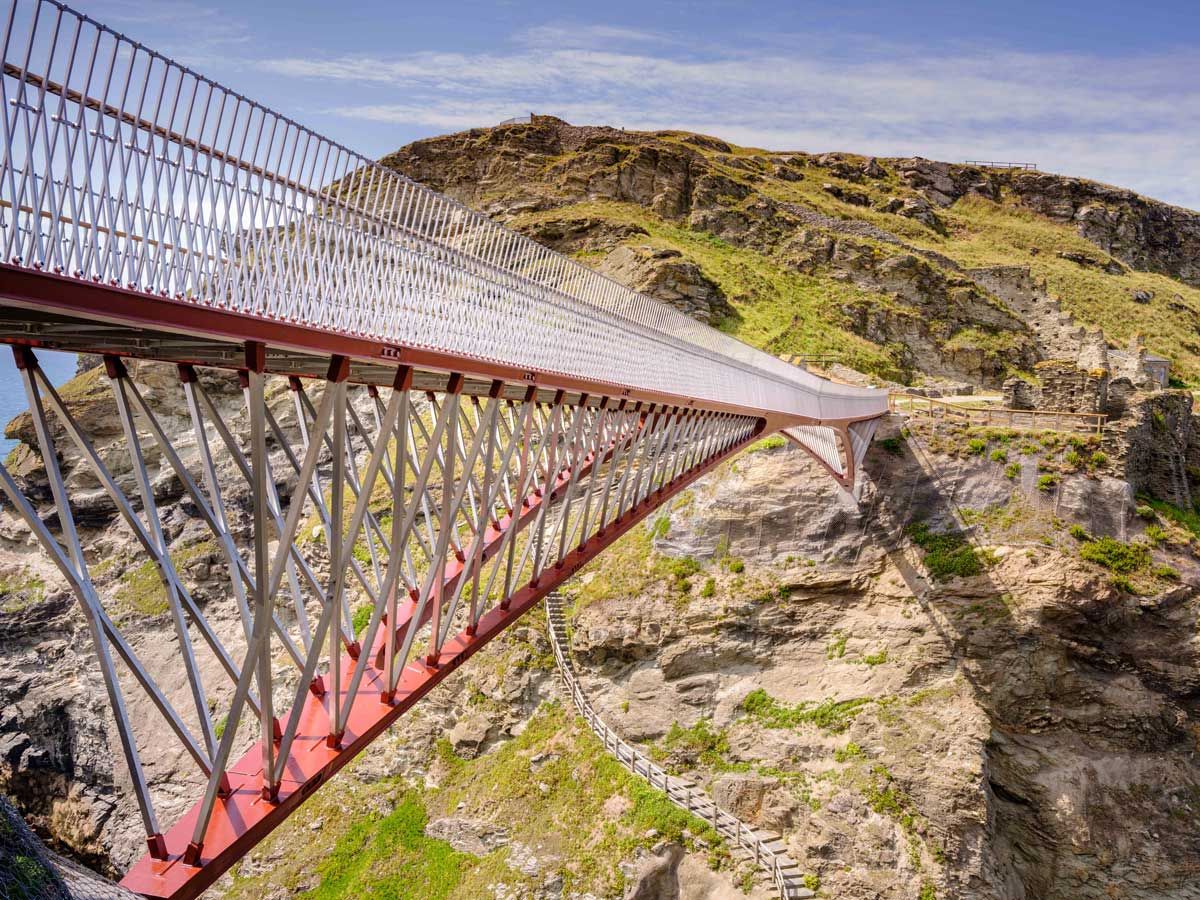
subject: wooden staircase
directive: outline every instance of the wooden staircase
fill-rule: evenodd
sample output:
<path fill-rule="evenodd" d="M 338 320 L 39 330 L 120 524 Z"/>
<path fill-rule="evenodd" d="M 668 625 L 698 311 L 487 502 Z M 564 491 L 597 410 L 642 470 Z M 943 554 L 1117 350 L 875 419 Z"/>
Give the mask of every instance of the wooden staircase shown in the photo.
<path fill-rule="evenodd" d="M 551 591 L 545 599 L 549 636 L 564 687 L 578 711 L 609 752 L 627 769 L 664 793 L 676 805 L 710 824 L 715 831 L 728 841 L 735 855 L 753 862 L 769 876 L 779 891 L 781 900 L 798 900 L 815 897 L 815 893 L 803 885 L 803 873 L 788 855 L 780 834 L 750 826 L 721 808 L 690 779 L 671 775 L 655 763 L 641 750 L 625 741 L 597 715 L 579 685 L 570 655 L 562 597 L 557 591 Z"/>

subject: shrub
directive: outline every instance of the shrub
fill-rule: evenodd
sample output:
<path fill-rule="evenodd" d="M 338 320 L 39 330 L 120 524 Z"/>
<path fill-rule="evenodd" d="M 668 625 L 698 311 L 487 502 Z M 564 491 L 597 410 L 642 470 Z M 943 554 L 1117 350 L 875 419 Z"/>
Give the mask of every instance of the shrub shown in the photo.
<path fill-rule="evenodd" d="M 826 655 L 827 659 L 840 659 L 844 657 L 846 651 L 847 635 L 839 632 L 826 648 Z"/>
<path fill-rule="evenodd" d="M 743 710 L 768 728 L 789 728 L 804 724 L 812 724 L 820 728 L 836 733 L 844 732 L 863 706 L 871 701 L 864 698 L 842 701 L 826 700 L 816 705 L 804 702 L 791 706 L 781 703 L 759 687 L 750 692 L 742 702 Z"/>
<path fill-rule="evenodd" d="M 670 560 L 666 566 L 666 570 L 673 580 L 675 588 L 685 592 L 690 590 L 690 577 L 701 571 L 701 566 L 695 558 L 688 556 Z"/>
<path fill-rule="evenodd" d="M 1123 592 L 1134 595 L 1138 595 L 1139 591 L 1128 577 L 1123 575 L 1116 575 L 1110 578 L 1110 582 L 1114 587 Z"/>
<path fill-rule="evenodd" d="M 886 649 L 873 654 L 869 654 L 863 657 L 863 662 L 869 666 L 875 666 L 880 665 L 886 662 L 888 658 L 888 653 Z"/>
<path fill-rule="evenodd" d="M 890 437 L 879 440 L 877 443 L 884 451 L 894 456 L 900 457 L 904 454 L 903 441 L 898 437 Z"/>
<path fill-rule="evenodd" d="M 782 434 L 774 434 L 763 439 L 750 446 L 746 452 L 753 453 L 771 450 L 781 448 L 787 444 L 787 440 Z"/>
<path fill-rule="evenodd" d="M 1200 509 L 1185 509 L 1166 502 L 1142 496 L 1141 500 L 1148 509 L 1161 515 L 1172 522 L 1191 532 L 1195 536 L 1200 538 Z"/>
<path fill-rule="evenodd" d="M 1152 573 L 1155 577 L 1163 580 L 1178 581 L 1180 578 L 1178 571 L 1172 567 L 1167 565 L 1159 565 L 1154 568 Z"/>
<path fill-rule="evenodd" d="M 1090 465 L 1093 469 L 1102 467 L 1108 463 L 1108 455 L 1102 451 L 1096 451 L 1091 454 L 1090 461 Z"/>
<path fill-rule="evenodd" d="M 715 596 L 715 579 L 709 576 L 705 581 L 700 592 L 700 596 L 705 598 Z"/>
<path fill-rule="evenodd" d="M 732 558 L 728 560 L 728 570 L 733 573 L 737 574 L 743 572 L 745 568 L 745 565 L 743 560 L 739 558 Z"/>
<path fill-rule="evenodd" d="M 1083 457 L 1077 450 L 1072 449 L 1065 452 L 1063 459 L 1065 464 L 1073 470 L 1077 470 L 1083 466 Z"/>
<path fill-rule="evenodd" d="M 1090 536 L 1081 524 L 1075 523 L 1077 524 L 1072 524 L 1068 530 L 1070 535 L 1077 540 L 1082 542 L 1090 540 Z"/>
<path fill-rule="evenodd" d="M 352 625 L 355 637 L 361 637 L 369 622 L 373 612 L 373 606 L 369 604 L 362 604 L 355 608 L 352 617 Z"/>
<path fill-rule="evenodd" d="M 728 737 L 725 731 L 714 729 L 710 720 L 702 717 L 696 724 L 689 728 L 684 728 L 677 722 L 673 723 L 662 741 L 663 748 L 669 751 L 679 750 L 688 755 L 695 755 L 701 762 L 711 765 L 719 763 L 729 751 Z"/>
<path fill-rule="evenodd" d="M 1153 507 L 1147 504 L 1141 504 L 1136 507 L 1135 513 L 1141 518 L 1148 521 L 1152 521 L 1156 520 L 1157 516 L 1156 512 Z"/>
<path fill-rule="evenodd" d="M 1037 481 L 1037 489 L 1042 492 L 1051 492 L 1059 482 L 1058 476 L 1050 473 L 1040 475 Z"/>
<path fill-rule="evenodd" d="M 1021 464 L 1014 462 L 1007 465 L 1004 471 L 1005 476 L 1010 480 L 1014 480 L 1020 476 L 1022 469 Z"/>
<path fill-rule="evenodd" d="M 864 758 L 865 754 L 861 747 L 856 743 L 850 742 L 844 747 L 835 749 L 834 753 L 834 757 L 837 762 L 843 763 L 853 759 Z"/>
<path fill-rule="evenodd" d="M 932 532 L 926 523 L 918 522 L 908 527 L 908 533 L 912 541 L 924 551 L 924 563 L 931 576 L 936 580 L 947 580 L 954 577 L 970 577 L 980 574 L 984 568 L 984 560 L 959 532 Z"/>
<path fill-rule="evenodd" d="M 1113 572 L 1127 575 L 1144 569 L 1150 564 L 1150 549 L 1146 544 L 1124 542 L 1105 536 L 1082 545 L 1080 552 L 1082 557 Z"/>
<path fill-rule="evenodd" d="M 1007 462 L 1007 452 L 1002 448 L 997 448 L 990 453 L 990 458 L 993 462 L 1002 463 Z"/>
<path fill-rule="evenodd" d="M 983 454 L 987 446 L 987 442 L 981 438 L 973 438 L 967 442 L 966 450 L 969 454 L 977 456 Z"/>
<path fill-rule="evenodd" d="M 1152 545 L 1157 546 L 1167 540 L 1167 532 L 1160 526 L 1156 524 L 1148 524 L 1145 529 L 1145 535 Z"/>

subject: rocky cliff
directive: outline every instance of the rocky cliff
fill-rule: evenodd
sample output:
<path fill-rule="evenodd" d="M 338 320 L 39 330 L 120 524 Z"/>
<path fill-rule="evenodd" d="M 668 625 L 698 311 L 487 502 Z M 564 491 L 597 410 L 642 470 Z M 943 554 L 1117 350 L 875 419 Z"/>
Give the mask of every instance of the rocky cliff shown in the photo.
<path fill-rule="evenodd" d="M 1151 349 L 1173 358 L 1176 372 L 1186 379 L 1200 378 L 1200 215 L 1094 182 L 1042 173 L 1015 173 L 918 159 L 874 159 L 841 153 L 779 153 L 735 146 L 712 137 L 676 132 L 639 133 L 601 127 L 577 127 L 540 115 L 530 123 L 464 132 L 410 144 L 382 161 L 609 273 L 630 274 L 640 286 L 690 312 L 720 294 L 716 309 L 701 311 L 721 327 L 778 353 L 840 353 L 857 368 L 908 380 L 947 375 L 997 387 L 1005 372 L 1024 370 L 1062 348 L 1038 338 L 1060 307 L 1082 327 L 1098 326 L 1121 345 L 1140 330 Z M 1003 287 L 978 269 L 1013 268 Z"/>

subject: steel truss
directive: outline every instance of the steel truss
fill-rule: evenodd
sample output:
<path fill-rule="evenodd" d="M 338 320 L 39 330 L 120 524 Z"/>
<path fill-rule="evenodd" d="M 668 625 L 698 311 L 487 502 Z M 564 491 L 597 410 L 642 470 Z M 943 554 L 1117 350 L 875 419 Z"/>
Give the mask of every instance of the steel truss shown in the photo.
<path fill-rule="evenodd" d="M 249 342 L 241 378 L 246 412 L 241 430 L 221 412 L 190 364 L 178 365 L 181 398 L 191 416 L 190 457 L 186 462 L 119 357 L 105 357 L 137 491 L 129 497 L 27 347 L 14 347 L 59 523 L 55 530 L 9 471 L 0 464 L 0 487 L 74 591 L 89 628 L 147 837 L 148 853 L 129 873 L 123 884 L 150 896 L 190 897 L 206 887 L 325 780 L 474 652 L 655 507 L 761 432 L 762 418 L 556 391 L 548 400 L 532 387 L 493 381 L 482 395 L 464 393 L 465 375 L 451 372 L 439 391 L 413 391 L 413 369 L 398 366 L 391 388 L 351 386 L 349 359 L 334 356 L 324 380 L 268 375 L 264 345 Z M 162 581 L 179 647 L 180 681 L 189 688 L 187 708 L 177 709 L 126 640 L 92 574 L 65 483 L 55 434 L 64 434 L 108 494 Z M 221 642 L 171 560 L 145 458 L 144 440 L 156 446 L 219 548 L 228 572 L 228 595 L 239 609 L 245 645 L 230 649 Z M 153 703 L 206 782 L 203 798 L 168 831 L 159 824 L 118 672 L 121 663 Z M 296 422 L 285 428 L 265 402 L 270 379 L 283 379 L 292 394 Z M 247 486 L 252 496 L 253 520 L 249 533 L 234 532 L 226 496 Z M 195 657 L 213 653 L 225 678 L 217 685 L 203 683 Z M 368 624 L 355 635 L 349 614 L 352 593 L 371 608 Z M 272 675 L 273 661 L 291 665 L 293 687 L 282 691 Z M 210 697 L 225 696 L 226 726 L 218 739 Z M 368 416 L 351 404 L 351 392 L 367 393 Z M 289 497 L 276 495 L 279 476 L 295 483 Z M 258 742 L 238 759 L 232 755 L 251 736 Z M 320 541 L 301 525 L 316 521 Z"/>

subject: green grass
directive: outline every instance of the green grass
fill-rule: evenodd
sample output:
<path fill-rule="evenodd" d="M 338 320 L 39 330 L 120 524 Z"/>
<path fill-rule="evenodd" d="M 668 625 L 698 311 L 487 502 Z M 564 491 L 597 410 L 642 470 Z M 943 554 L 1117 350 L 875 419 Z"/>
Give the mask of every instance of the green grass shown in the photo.
<path fill-rule="evenodd" d="M 124 610 L 140 616 L 153 617 L 164 615 L 170 609 L 168 597 L 155 561 L 148 559 L 136 567 L 126 570 L 121 576 L 114 593 L 115 598 Z M 169 552 L 172 562 L 180 578 L 185 578 L 185 568 L 192 562 L 217 550 L 215 542 L 209 538 Z"/>
<path fill-rule="evenodd" d="M 424 833 L 427 817 L 419 794 L 412 792 L 403 795 L 392 811 L 385 816 L 359 815 L 337 842 L 332 852 L 318 867 L 320 881 L 317 887 L 300 895 L 311 900 L 342 900 L 350 898 L 369 897 L 385 900 L 444 900 L 452 896 L 475 861 L 471 856 L 454 850 L 447 842 L 428 838 Z"/>
<path fill-rule="evenodd" d="M 843 658 L 846 652 L 847 636 L 846 634 L 839 632 L 827 646 L 826 651 L 826 657 L 830 660 Z"/>
<path fill-rule="evenodd" d="M 1080 548 L 1081 557 L 1115 573 L 1123 575 L 1130 575 L 1144 570 L 1149 567 L 1151 559 L 1149 546 L 1143 543 L 1119 541 L 1106 535 L 1083 544 Z"/>
<path fill-rule="evenodd" d="M 913 238 L 967 266 L 1004 265 L 1027 265 L 1036 279 L 1045 279 L 1050 293 L 1060 298 L 1064 308 L 1084 324 L 1100 326 L 1111 340 L 1124 344 L 1138 331 L 1144 334 L 1149 349 L 1172 358 L 1174 373 L 1189 383 L 1200 377 L 1200 357 L 1187 344 L 1193 331 L 1193 317 L 1200 312 L 1200 290 L 1163 275 L 1132 271 L 1118 276 L 1084 267 L 1058 256 L 1061 251 L 1082 252 L 1098 258 L 1104 255 L 1094 244 L 1079 236 L 1071 225 L 1057 223 L 1012 201 L 995 202 L 970 194 L 940 213 L 948 222 L 951 237 L 941 241 L 928 234 Z M 1155 297 L 1150 304 L 1136 307 L 1137 315 L 1131 314 L 1131 293 L 1138 289 L 1154 291 Z M 1173 309 L 1167 302 L 1177 295 L 1181 298 Z M 1029 253 L 1031 246 L 1039 249 L 1036 255 Z"/>
<path fill-rule="evenodd" d="M 361 604 L 354 609 L 352 616 L 352 627 L 355 637 L 361 637 L 369 624 L 374 608 L 371 604 Z"/>
<path fill-rule="evenodd" d="M 674 722 L 667 733 L 653 750 L 652 754 L 661 760 L 666 758 L 668 754 L 680 752 L 686 757 L 715 768 L 722 768 L 730 748 L 726 731 L 714 729 L 710 720 L 703 718 L 689 728 L 685 728 Z"/>
<path fill-rule="evenodd" d="M 1153 498 L 1143 496 L 1139 498 L 1138 514 L 1143 518 L 1153 518 L 1147 515 L 1147 511 L 1158 514 L 1189 532 L 1196 538 L 1200 538 L 1200 510 L 1190 510 Z"/>
<path fill-rule="evenodd" d="M 590 893 L 599 897 L 623 896 L 626 885 L 619 863 L 662 840 L 678 841 L 690 850 L 708 852 L 711 865 L 724 865 L 729 851 L 708 824 L 671 804 L 664 794 L 622 768 L 581 721 L 568 714 L 560 704 L 550 702 L 531 716 L 524 731 L 479 758 L 468 760 L 456 756 L 445 738 L 435 744 L 428 783 L 399 777 L 361 783 L 336 780 L 323 788 L 261 847 L 265 856 L 285 850 L 265 874 L 236 876 L 226 895 L 230 900 L 252 900 L 281 893 L 316 900 L 423 900 L 428 897 L 467 900 L 504 893 L 515 898 L 534 894 L 543 878 L 562 875 L 564 896 Z M 523 844 L 552 865 L 535 879 L 511 867 L 509 846 L 498 847 L 480 857 L 464 854 L 424 833 L 427 821 L 446 816 L 474 819 L 505 829 L 513 845 Z M 319 817 L 325 822 L 320 830 L 310 830 L 309 824 Z M 307 848 L 304 854 L 285 852 L 301 844 Z M 608 801 L 620 799 L 615 811 Z"/>
<path fill-rule="evenodd" d="M 861 746 L 854 742 L 850 742 L 844 747 L 835 749 L 834 754 L 835 760 L 840 763 L 845 763 L 854 759 L 864 759 L 866 755 Z"/>
<path fill-rule="evenodd" d="M 42 602 L 45 596 L 45 585 L 41 577 L 31 573 L 20 573 L 0 578 L 0 612 L 13 613 Z"/>
<path fill-rule="evenodd" d="M 1038 477 L 1036 484 L 1037 489 L 1041 492 L 1046 493 L 1052 492 L 1058 484 L 1060 479 L 1057 475 L 1050 473 L 1044 473 Z"/>
<path fill-rule="evenodd" d="M 618 224 L 638 225 L 649 233 L 638 237 L 639 244 L 677 250 L 699 266 L 705 276 L 719 285 L 735 312 L 716 326 L 750 344 L 776 354 L 835 354 L 855 369 L 895 379 L 902 375 L 897 365 L 898 351 L 877 345 L 849 331 L 849 322 L 842 310 L 861 302 L 875 305 L 892 303 L 891 299 L 820 275 L 807 275 L 754 250 L 734 246 L 707 233 L 664 221 L 636 204 L 588 201 L 518 216 L 513 222 L 519 227 L 534 225 L 541 220 L 560 220 L 571 217 L 606 220 Z"/>
<path fill-rule="evenodd" d="M 828 699 L 818 704 L 804 702 L 794 705 L 783 704 L 759 688 L 750 692 L 742 703 L 742 708 L 749 716 L 768 728 L 793 728 L 807 724 L 835 733 L 844 732 L 862 709 L 871 700 L 863 698 L 840 701 Z"/>
<path fill-rule="evenodd" d="M 874 667 L 886 663 L 888 659 L 888 651 L 885 649 L 876 653 L 868 654 L 863 657 L 863 661 L 866 665 Z"/>
<path fill-rule="evenodd" d="M 986 559 L 967 540 L 960 531 L 933 532 L 925 522 L 918 522 L 908 526 L 908 534 L 913 543 L 924 551 L 923 562 L 931 577 L 940 582 L 957 577 L 971 577 L 981 574 L 986 566 Z"/>
<path fill-rule="evenodd" d="M 732 156 L 760 164 L 757 175 L 729 166 L 721 153 L 688 145 L 706 156 L 709 166 L 750 190 L 750 198 L 730 208 L 746 207 L 762 199 L 800 204 L 836 219 L 861 221 L 885 229 L 912 245 L 941 254 L 963 266 L 1025 265 L 1081 324 L 1101 326 L 1111 340 L 1123 345 L 1139 330 L 1151 349 L 1173 359 L 1173 375 L 1180 384 L 1200 382 L 1200 360 L 1192 336 L 1195 317 L 1200 314 L 1200 290 L 1163 275 L 1129 270 L 1115 275 L 1061 258 L 1060 252 L 1075 252 L 1103 260 L 1107 254 L 1078 234 L 1072 223 L 1058 223 L 1022 205 L 1011 194 L 997 203 L 971 193 L 937 214 L 946 227 L 944 235 L 911 219 L 841 202 L 821 189 L 827 181 L 869 195 L 873 201 L 913 194 L 891 174 L 880 183 L 851 184 L 825 169 L 813 170 L 806 179 L 794 182 L 772 177 L 766 151 L 733 147 Z M 834 352 L 854 368 L 896 379 L 903 348 L 875 345 L 852 333 L 844 310 L 887 308 L 898 316 L 914 313 L 894 298 L 830 278 L 826 272 L 803 274 L 787 264 L 796 251 L 784 241 L 776 258 L 751 246 L 735 246 L 708 233 L 662 219 L 637 204 L 603 201 L 585 201 L 518 215 L 513 222 L 519 227 L 572 218 L 605 221 L 644 228 L 636 242 L 679 251 L 722 289 L 735 311 L 718 326 L 755 346 L 777 353 Z M 1015 335 L 970 322 L 945 338 L 947 349 L 976 349 L 988 354 L 1005 353 L 1012 345 Z M 856 235 L 852 242 L 878 258 L 903 252 L 868 236 Z M 1152 290 L 1154 299 L 1131 314 L 1131 292 Z M 686 142 L 684 136 L 657 132 L 656 138 L 667 143 Z"/>
<path fill-rule="evenodd" d="M 437 808 L 460 816 L 484 816 L 509 828 L 515 838 L 532 845 L 552 834 L 564 863 L 564 893 L 590 891 L 601 895 L 620 894 L 623 880 L 616 863 L 660 839 L 675 840 L 689 847 L 720 845 L 710 826 L 671 804 L 665 796 L 625 770 L 604 748 L 590 731 L 556 704 L 543 706 L 520 735 L 478 760 L 460 760 L 445 748 L 442 758 L 448 762 L 435 802 Z M 613 821 L 603 810 L 605 802 L 617 794 L 630 800 L 628 808 Z M 533 769 L 529 757 L 554 745 L 558 755 Z"/>

